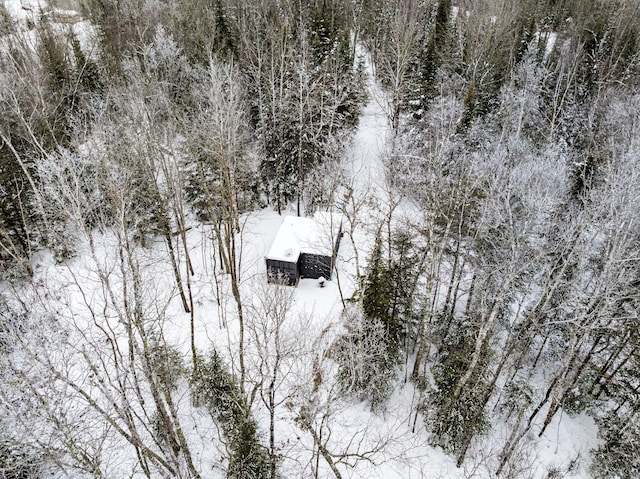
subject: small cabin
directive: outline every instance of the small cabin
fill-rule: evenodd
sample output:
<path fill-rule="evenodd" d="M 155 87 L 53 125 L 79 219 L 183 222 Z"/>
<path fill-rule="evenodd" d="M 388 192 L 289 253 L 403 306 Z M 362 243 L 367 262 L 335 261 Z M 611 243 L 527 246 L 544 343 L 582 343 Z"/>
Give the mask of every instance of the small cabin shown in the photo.
<path fill-rule="evenodd" d="M 318 211 L 313 218 L 285 216 L 266 258 L 267 273 L 269 282 L 283 281 L 287 285 L 296 286 L 301 278 L 317 279 L 323 277 L 330 281 L 342 233 L 342 219 L 340 215 Z"/>

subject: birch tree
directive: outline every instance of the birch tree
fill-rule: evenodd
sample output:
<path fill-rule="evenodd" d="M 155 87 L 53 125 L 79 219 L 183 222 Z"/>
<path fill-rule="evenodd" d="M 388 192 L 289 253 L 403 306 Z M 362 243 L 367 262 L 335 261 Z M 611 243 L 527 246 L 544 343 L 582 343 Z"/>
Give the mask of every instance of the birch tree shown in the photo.
<path fill-rule="evenodd" d="M 239 365 L 240 385 L 244 388 L 246 370 L 244 362 L 245 328 L 245 307 L 242 294 L 242 225 L 241 215 L 255 204 L 255 168 L 246 149 L 247 124 L 244 115 L 244 106 L 239 75 L 233 66 L 219 65 L 212 59 L 207 71 L 203 72 L 202 83 L 198 92 L 199 110 L 194 119 L 195 127 L 191 127 L 184 146 L 184 160 L 185 187 L 201 218 L 210 222 L 212 230 L 213 250 L 219 258 L 220 268 L 228 277 L 239 323 Z"/>

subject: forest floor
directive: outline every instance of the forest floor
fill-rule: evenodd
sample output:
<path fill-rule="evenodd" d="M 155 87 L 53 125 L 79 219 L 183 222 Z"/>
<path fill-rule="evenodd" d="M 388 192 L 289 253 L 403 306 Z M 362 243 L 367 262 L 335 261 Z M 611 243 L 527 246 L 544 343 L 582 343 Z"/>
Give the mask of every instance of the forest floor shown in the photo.
<path fill-rule="evenodd" d="M 435 478 L 452 479 L 493 477 L 499 452 L 510 431 L 508 424 L 495 422 L 487 434 L 474 443 L 463 466 L 457 469 L 454 459 L 439 449 L 430 446 L 420 418 L 413 414 L 417 393 L 411 384 L 403 381 L 404 371 L 399 369 L 397 384 L 389 401 L 382 410 L 373 411 L 367 403 L 345 400 L 333 411 L 330 446 L 335 451 L 345 450 L 355 442 L 362 441 L 356 450 L 362 457 L 354 459 L 349 467 L 339 466 L 344 478 Z M 359 222 L 355 237 L 360 259 L 366 258 L 372 247 L 374 236 L 372 228 L 388 211 L 389 195 L 386 187 L 384 162 L 390 136 L 384 93 L 374 80 L 371 66 L 366 56 L 369 99 L 363 110 L 351 149 L 346 156 L 345 169 L 351 175 L 354 197 L 367 198 L 358 214 Z M 525 439 L 520 452 L 522 469 L 516 477 L 543 479 L 555 471 L 568 477 L 588 479 L 589 450 L 598 445 L 597 429 L 592 419 L 585 415 L 572 416 L 559 412 L 541 438 L 537 437 L 535 426 Z M 316 281 L 303 279 L 294 291 L 293 321 L 302 321 L 305 334 L 318 337 L 328 330 L 338 333 L 342 327 L 342 306 L 340 290 L 335 279 L 320 289 Z M 274 211 L 264 210 L 248 215 L 243 238 L 247 292 L 260 290 L 255 286 L 265 281 L 264 257 L 282 221 Z M 312 445 L 304 441 L 289 412 L 281 408 L 279 431 L 284 455 L 290 458 L 302 458 Z M 342 243 L 337 263 L 337 273 L 344 298 L 349 298 L 356 289 L 353 245 L 345 239 Z M 234 336 L 234 325 L 228 325 L 225 340 L 221 342 L 221 330 L 210 312 L 203 308 L 199 322 L 205 330 L 201 336 L 221 347 L 228 341 L 229 329 Z M 284 477 L 297 477 L 299 463 L 285 459 L 282 464 Z M 331 471 L 320 461 L 320 477 L 331 477 Z M 411 215 L 411 205 L 402 205 L 398 214 Z M 262 417 L 263 427 L 267 429 L 266 417 Z M 293 331 L 301 331 L 300 327 L 292 324 Z M 185 336 L 187 329 L 183 325 L 180 329 Z M 367 457 L 367 445 L 373 453 Z M 366 265 L 360 264 L 361 273 Z"/>
<path fill-rule="evenodd" d="M 429 446 L 427 434 L 414 410 L 418 394 L 411 383 L 403 381 L 404 371 L 399 369 L 397 383 L 387 405 L 374 411 L 367 403 L 340 397 L 326 407 L 328 450 L 344 456 L 337 466 L 344 478 L 435 479 L 491 478 L 499 451 L 509 432 L 508 424 L 496 423 L 486 435 L 473 444 L 463 468 L 456 468 L 454 459 L 440 449 Z M 384 93 L 375 82 L 369 59 L 365 58 L 368 75 L 369 100 L 362 113 L 345 166 L 352 179 L 353 197 L 366 199 L 357 215 L 361 222 L 355 230 L 354 243 L 344 240 L 337 260 L 337 278 L 321 289 L 316 280 L 302 280 L 296 289 L 291 289 L 294 304 L 286 324 L 289 336 L 305 349 L 300 358 L 313 358 L 320 338 L 337 336 L 343 328 L 343 300 L 352 296 L 357 287 L 354 244 L 360 259 L 360 272 L 373 243 L 372 225 L 389 212 L 390 199 L 386 188 L 384 160 L 390 133 Z M 228 282 L 216 268 L 209 226 L 194 223 L 188 233 L 191 257 L 196 269 L 192 282 L 196 302 L 194 317 L 196 347 L 207 352 L 213 345 L 236 368 L 239 333 L 233 301 Z M 525 439 L 522 454 L 523 478 L 542 479 L 550 477 L 553 470 L 564 471 L 575 458 L 576 465 L 567 477 L 588 479 L 587 464 L 590 449 L 597 445 L 597 429 L 592 419 L 584 415 L 574 416 L 558 413 L 541 438 L 534 433 Z M 266 269 L 264 259 L 283 219 L 276 212 L 267 209 L 244 215 L 242 229 L 242 292 L 249 305 L 254 305 L 275 286 L 266 285 Z M 293 412 L 286 407 L 287 396 L 295 397 L 299 377 L 292 372 L 297 367 L 303 369 L 309 365 L 296 365 L 292 356 L 291 369 L 281 382 L 282 403 L 276 412 L 278 448 L 282 456 L 282 475 L 287 478 L 302 477 L 313 457 L 314 444 L 296 424 Z M 159 239 L 148 249 L 149 277 L 155 278 L 156 295 L 173 297 L 166 312 L 168 342 L 177 345 L 187 353 L 190 348 L 190 315 L 183 311 L 173 289 L 172 274 L 167 262 L 164 242 Z M 59 265 L 46 255 L 41 257 L 37 275 L 44 292 L 62 290 L 75 281 L 68 273 L 77 274 L 81 278 L 93 278 L 92 263 L 108 264 L 114 253 L 112 239 L 103 236 L 98 258 L 92 259 L 82 255 L 66 265 Z M 224 477 L 223 471 L 215 465 L 223 449 L 205 448 L 206 441 L 216 442 L 210 430 L 199 431 L 199 416 L 190 415 L 185 421 L 204 442 L 198 461 L 204 477 Z M 268 416 L 257 401 L 256 413 L 261 431 L 266 439 L 269 424 Z M 4 2 L 9 11 L 18 15 L 39 3 Z M 328 465 L 318 458 L 319 477 L 333 477 Z M 89 298 L 100 291 L 90 292 L 89 282 L 84 281 Z M 410 215 L 410 208 L 402 212 Z"/>
<path fill-rule="evenodd" d="M 342 416 L 350 419 L 346 422 L 336 421 L 334 437 L 350 439 L 355 431 L 364 430 L 375 431 L 388 439 L 386 450 L 379 453 L 372 462 L 360 461 L 357 466 L 344 471 L 345 477 L 358 478 L 493 478 L 498 453 L 510 430 L 507 424 L 496 423 L 484 437 L 474 443 L 462 468 L 456 468 L 454 459 L 439 449 L 430 447 L 418 417 L 416 432 L 411 432 L 415 419 L 411 412 L 416 400 L 416 392 L 410 383 L 403 383 L 404 372 L 400 370 L 395 391 L 383 412 L 373 412 L 366 404 L 354 403 L 343 411 Z M 351 176 L 355 197 L 368 197 L 359 213 L 361 220 L 356 242 L 360 258 L 366 258 L 372 246 L 373 236 L 370 226 L 380 220 L 381 215 L 387 214 L 390 202 L 388 190 L 386 186 L 384 159 L 388 152 L 391 133 L 386 109 L 387 104 L 384 93 L 375 81 L 369 57 L 362 50 L 367 68 L 369 99 L 362 111 L 359 124 L 354 136 L 352 148 L 345 157 L 345 169 Z M 598 446 L 597 428 L 591 418 L 585 415 L 572 416 L 560 413 L 556 415 L 544 435 L 539 439 L 534 431 L 524 439 L 521 453 L 521 474 L 516 477 L 545 478 L 555 471 L 568 477 L 588 479 L 589 450 Z M 311 315 L 325 327 L 340 321 L 340 296 L 335 283 L 330 283 L 326 289 L 319 289 L 314 280 L 302 280 L 295 292 L 297 308 Z M 349 285 L 342 292 L 347 298 L 355 288 L 353 281 L 355 274 L 352 245 L 343 240 L 337 266 L 342 283 Z M 267 247 L 275 233 L 275 221 L 270 213 L 261 212 L 260 226 L 255 231 L 262 231 L 262 237 Z M 411 205 L 402 204 L 397 213 L 406 216 L 412 214 Z"/>
<path fill-rule="evenodd" d="M 385 406 L 373 410 L 367 402 L 336 396 L 325 400 L 319 422 L 325 421 L 325 433 L 331 435 L 326 445 L 333 454 L 344 456 L 337 466 L 344 478 L 393 479 L 430 478 L 457 479 L 493 477 L 499 450 L 510 432 L 507 424 L 495 422 L 487 434 L 474 443 L 463 466 L 456 469 L 454 458 L 431 446 L 420 416 L 414 415 L 418 393 L 410 382 L 404 382 L 404 369 L 400 367 L 393 393 Z M 324 459 L 315 457 L 313 441 L 296 423 L 294 412 L 285 405 L 300 394 L 301 381 L 314 358 L 326 361 L 327 345 L 344 330 L 343 300 L 351 297 L 357 287 L 353 244 L 344 237 L 338 257 L 336 277 L 321 289 L 316 280 L 302 279 L 297 288 L 288 288 L 293 302 L 284 330 L 291 343 L 300 347 L 295 358 L 292 352 L 288 369 L 280 384 L 281 404 L 276 411 L 276 435 L 283 477 L 302 477 L 314 461 L 321 477 L 333 477 Z M 195 340 L 197 349 L 206 353 L 213 345 L 237 373 L 239 332 L 236 311 L 228 281 L 215 264 L 210 227 L 194 222 L 188 233 L 191 259 L 196 268 L 193 278 Z M 358 213 L 360 220 L 354 239 L 362 263 L 370 251 L 374 237 L 371 228 L 384 213 L 389 199 L 384 184 L 384 154 L 389 131 L 383 94 L 369 72 L 370 96 L 354 138 L 345 169 L 353 175 L 354 195 L 369 196 Z M 531 436 L 526 438 L 521 453 L 523 478 L 546 479 L 552 470 L 566 471 L 572 461 L 577 460 L 569 477 L 588 479 L 587 464 L 590 449 L 597 445 L 597 429 L 590 417 L 558 413 L 542 438 L 537 438 L 534 426 Z M 262 299 L 274 293 L 266 283 L 265 257 L 283 219 L 269 208 L 244 215 L 242 225 L 242 291 L 250 318 Z M 67 290 L 63 295 L 81 303 L 72 283 L 81 277 L 85 295 L 92 297 L 101 293 L 90 289 L 90 283 L 99 284 L 92 269 L 96 263 L 108 265 L 115 256 L 113 237 L 107 236 L 96 237 L 97 257 L 81 254 L 63 267 L 45 255 L 41 257 L 36 278 L 47 292 Z M 176 345 L 188 354 L 190 347 L 190 315 L 185 313 L 177 297 L 163 239 L 156 239 L 145 252 L 149 285 L 158 297 L 173 297 L 168 304 L 164 333 L 169 343 Z M 201 470 L 212 472 L 202 477 L 223 477 L 224 466 L 219 463 L 225 449 L 217 442 L 215 429 L 205 415 L 185 406 L 188 413 L 184 421 L 189 436 L 201 440 L 202 448 L 194 447 Z M 265 442 L 269 426 L 269 416 L 258 399 L 254 409 Z M 247 363 L 249 368 L 256 364 L 250 354 Z M 411 214 L 408 206 L 401 214 Z M 366 265 L 360 264 L 361 273 Z"/>

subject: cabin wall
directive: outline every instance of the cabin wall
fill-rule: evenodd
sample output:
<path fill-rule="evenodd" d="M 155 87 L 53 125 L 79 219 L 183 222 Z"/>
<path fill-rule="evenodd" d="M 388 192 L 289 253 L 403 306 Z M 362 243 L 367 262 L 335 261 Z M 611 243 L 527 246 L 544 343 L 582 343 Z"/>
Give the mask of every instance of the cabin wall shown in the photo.
<path fill-rule="evenodd" d="M 342 221 L 339 226 L 338 232 L 336 236 L 333 253 L 333 260 L 335 261 L 339 248 L 341 240 L 343 235 L 342 226 Z"/>
<path fill-rule="evenodd" d="M 293 262 L 280 261 L 266 258 L 266 262 L 268 279 L 268 282 L 273 283 L 279 282 L 279 278 L 285 279 L 285 284 L 292 286 L 297 285 L 300 275 L 298 264 Z"/>
<path fill-rule="evenodd" d="M 333 260 L 331 256 L 308 254 L 304 253 L 300 255 L 299 263 L 300 265 L 300 277 L 307 278 L 316 279 L 321 276 L 328 280 L 331 279 L 331 275 L 333 267 Z"/>

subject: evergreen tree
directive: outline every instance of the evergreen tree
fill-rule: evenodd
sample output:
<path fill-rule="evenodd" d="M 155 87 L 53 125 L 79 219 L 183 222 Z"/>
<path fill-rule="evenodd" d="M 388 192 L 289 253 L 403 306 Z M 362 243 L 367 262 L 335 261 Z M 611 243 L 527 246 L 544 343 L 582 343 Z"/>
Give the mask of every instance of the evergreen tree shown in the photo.
<path fill-rule="evenodd" d="M 383 247 L 380 234 L 376 239 L 369 261 L 368 272 L 364 280 L 362 290 L 362 305 L 365 316 L 368 320 L 379 322 L 385 326 L 390 357 L 395 359 L 405 345 L 412 328 L 412 292 L 416 280 L 415 259 L 412 242 L 405 232 L 401 231 L 391 239 L 390 247 L 393 253 L 388 256 L 383 254 Z"/>
<path fill-rule="evenodd" d="M 266 448 L 260 445 L 256 422 L 251 415 L 249 406 L 241 393 L 237 380 L 229 373 L 223 361 L 214 350 L 209 359 L 198 357 L 192 376 L 192 388 L 196 404 L 206 407 L 215 421 L 219 423 L 227 439 L 230 452 L 227 474 L 228 479 L 274 479 L 270 473 L 270 463 Z"/>
<path fill-rule="evenodd" d="M 456 454 L 458 459 L 458 467 L 462 464 L 467 449 L 472 438 L 487 431 L 489 423 L 483 399 L 486 383 L 487 368 L 491 354 L 488 344 L 484 344 L 480 364 L 475 369 L 471 380 L 458 397 L 454 397 L 454 391 L 460 377 L 467 369 L 473 352 L 475 329 L 473 317 L 467 317 L 452 324 L 452 330 L 440 346 L 438 352 L 437 360 L 433 367 L 434 388 L 428 391 L 425 402 L 420 406 L 433 435 L 431 439 L 432 444 L 440 446 L 447 451 Z"/>
<path fill-rule="evenodd" d="M 437 4 L 435 18 L 425 18 L 422 33 L 418 38 L 416 44 L 418 51 L 416 60 L 414 84 L 412 95 L 408 99 L 408 104 L 413 111 L 414 118 L 420 119 L 438 93 L 436 82 L 438 71 L 441 67 L 451 64 L 454 56 L 451 39 L 453 26 L 451 24 L 451 0 L 440 0 Z M 431 17 L 432 13 L 427 11 L 425 16 Z"/>
<path fill-rule="evenodd" d="M 368 270 L 362 289 L 362 301 L 363 311 L 366 318 L 372 321 L 379 321 L 386 326 L 387 335 L 390 340 L 397 337 L 397 325 L 391 323 L 390 310 L 393 299 L 391 294 L 393 286 L 387 260 L 383 257 L 382 241 L 380 233 L 375 240 L 374 247 L 370 256 L 368 266 Z"/>

